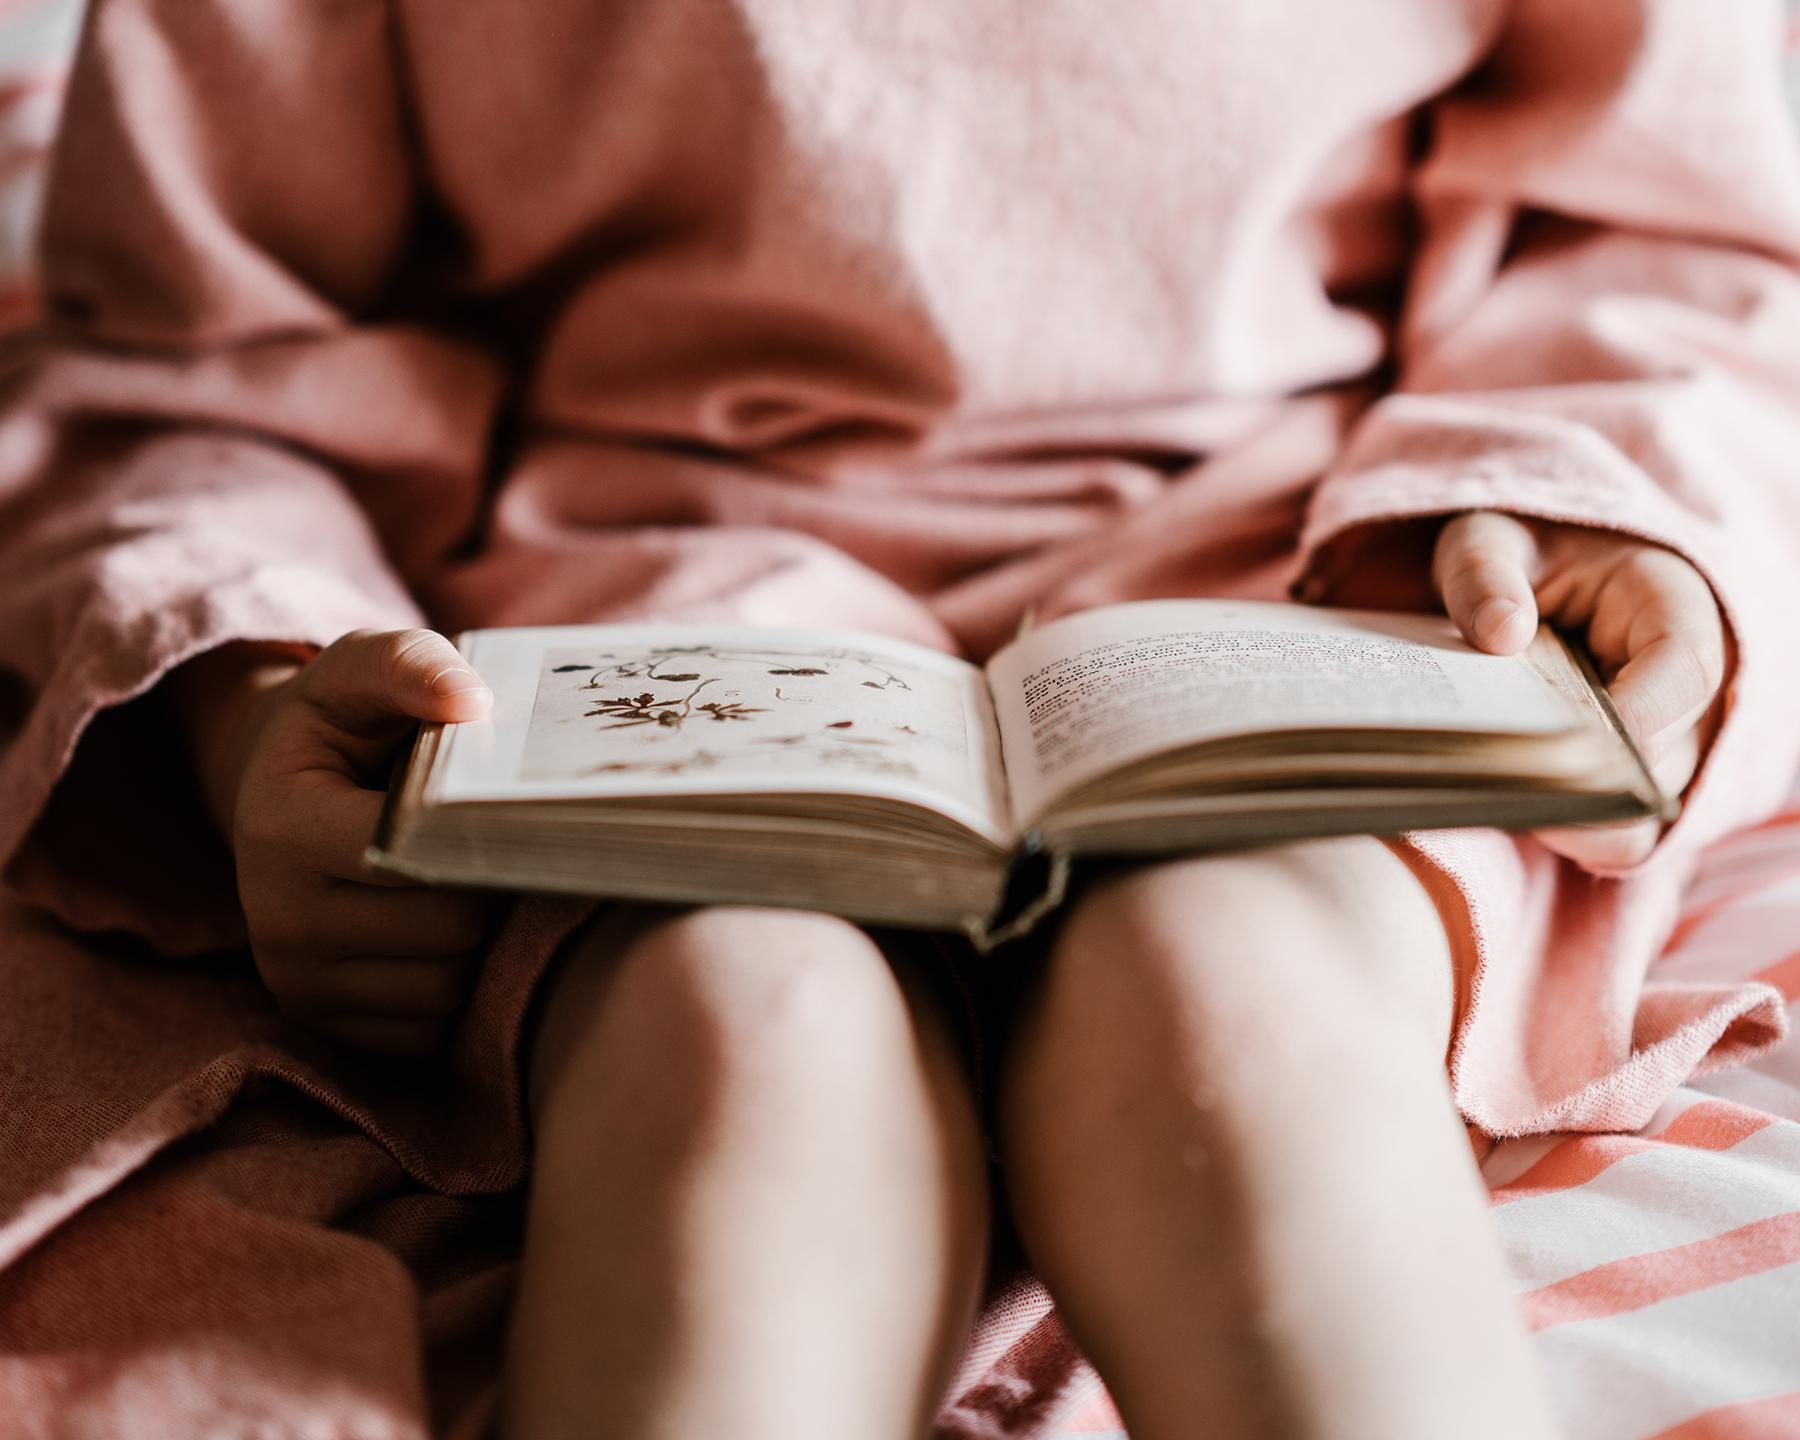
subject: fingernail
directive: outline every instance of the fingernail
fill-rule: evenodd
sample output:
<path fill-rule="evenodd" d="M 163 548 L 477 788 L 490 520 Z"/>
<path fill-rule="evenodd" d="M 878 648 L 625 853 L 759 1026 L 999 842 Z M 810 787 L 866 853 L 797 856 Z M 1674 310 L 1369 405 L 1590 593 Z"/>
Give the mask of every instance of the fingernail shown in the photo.
<path fill-rule="evenodd" d="M 1522 608 L 1516 601 L 1502 597 L 1494 597 L 1482 604 L 1477 610 L 1473 618 L 1473 626 L 1477 637 L 1490 643 L 1500 640 Z"/>
<path fill-rule="evenodd" d="M 471 670 L 463 666 L 451 666 L 437 675 L 431 682 L 431 689 L 442 699 L 488 691 L 489 687 Z"/>

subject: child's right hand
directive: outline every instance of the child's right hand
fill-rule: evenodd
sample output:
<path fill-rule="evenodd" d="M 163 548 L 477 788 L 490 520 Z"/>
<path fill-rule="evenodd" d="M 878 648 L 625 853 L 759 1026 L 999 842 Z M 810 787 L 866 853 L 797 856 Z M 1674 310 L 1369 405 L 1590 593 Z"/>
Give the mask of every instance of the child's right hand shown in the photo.
<path fill-rule="evenodd" d="M 238 886 L 258 971 L 284 1011 L 348 1043 L 389 1054 L 421 1054 L 438 1047 L 472 986 L 480 953 L 499 902 L 494 896 L 426 888 L 373 871 L 365 864 L 395 746 L 416 721 L 471 721 L 487 714 L 493 696 L 447 639 L 428 630 L 348 634 L 305 663 L 278 647 L 233 646 L 199 657 L 172 676 L 172 697 L 192 741 L 208 803 L 235 855 Z"/>

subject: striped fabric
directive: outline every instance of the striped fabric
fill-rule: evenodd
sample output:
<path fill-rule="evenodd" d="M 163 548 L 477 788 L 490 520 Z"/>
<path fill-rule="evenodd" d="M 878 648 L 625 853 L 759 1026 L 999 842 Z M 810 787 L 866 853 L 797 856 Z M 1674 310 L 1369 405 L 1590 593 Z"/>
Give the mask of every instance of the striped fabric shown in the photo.
<path fill-rule="evenodd" d="M 1786 69 L 1788 80 L 1788 94 L 1797 116 L 1800 116 L 1800 0 L 1788 0 L 1790 19 L 1787 38 Z"/>
<path fill-rule="evenodd" d="M 31 238 L 44 187 L 45 163 L 60 109 L 64 76 L 80 23 L 81 5 L 70 0 L 0 0 L 0 327 L 26 320 L 33 311 L 30 258 Z"/>
<path fill-rule="evenodd" d="M 1541 1138 L 1498 1145 L 1483 1163 L 1518 1290 L 1568 1432 L 1592 1440 L 1768 1440 L 1800 1432 L 1800 1032 L 1792 1043 L 1757 1064 L 1698 1080 L 1672 1097 L 1644 1130 L 1634 1135 Z M 1784 815 L 1715 849 L 1692 887 L 1684 918 L 1661 964 L 1663 977 L 1710 982 L 1754 975 L 1800 1001 L 1800 793 Z M 69 0 L 0 0 L 0 325 L 19 322 L 32 312 L 29 243 L 80 5 Z M 997 1411 L 1017 1417 L 1004 1433 L 1047 1440 L 1125 1440 L 1118 1416 L 1090 1370 L 1063 1357 L 1069 1348 L 1041 1290 L 1027 1281 L 1001 1299 L 991 1332 L 1016 1337 L 1004 1349 L 971 1354 L 959 1391 L 983 1397 L 981 1434 L 993 1436 Z M 1791 92 L 1800 111 L 1800 0 L 1795 0 L 1788 59 Z M 974 1433 L 957 1429 L 952 1408 L 943 1435 Z"/>

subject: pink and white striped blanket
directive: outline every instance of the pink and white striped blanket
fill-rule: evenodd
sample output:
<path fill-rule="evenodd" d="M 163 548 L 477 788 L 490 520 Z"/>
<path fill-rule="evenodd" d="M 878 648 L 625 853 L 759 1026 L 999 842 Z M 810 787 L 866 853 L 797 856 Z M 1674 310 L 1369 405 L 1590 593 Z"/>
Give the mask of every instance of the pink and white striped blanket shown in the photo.
<path fill-rule="evenodd" d="M 1747 1440 L 1800 1435 L 1800 1031 L 1791 1042 L 1748 1067 L 1726 1071 L 1682 1088 L 1638 1134 L 1534 1138 L 1495 1146 L 1482 1163 L 1519 1293 L 1568 1432 L 1592 1440 Z M 1713 848 L 1689 890 L 1684 916 L 1660 964 L 1662 979 L 1705 983 L 1760 978 L 1800 1002 L 1800 798 L 1800 791 L 1781 816 Z M 1097 1380 L 1066 1340 L 1040 1287 L 1025 1279 L 991 1305 L 940 1426 L 942 1437 L 1123 1440 L 1122 1425 Z M 80 18 L 75 0 L 0 0 L 0 327 L 31 314 L 29 245 L 66 62 Z M 1800 0 L 1795 0 L 1789 87 L 1800 107 Z"/>

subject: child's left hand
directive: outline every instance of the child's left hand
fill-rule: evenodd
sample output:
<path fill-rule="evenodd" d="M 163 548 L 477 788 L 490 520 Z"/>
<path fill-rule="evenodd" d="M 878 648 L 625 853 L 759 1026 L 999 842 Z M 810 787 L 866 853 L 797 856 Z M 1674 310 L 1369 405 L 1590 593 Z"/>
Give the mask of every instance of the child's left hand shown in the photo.
<path fill-rule="evenodd" d="M 1497 654 L 1521 651 L 1536 632 L 1540 615 L 1570 630 L 1583 630 L 1621 719 L 1666 791 L 1678 795 L 1695 772 L 1706 731 L 1715 717 L 1727 664 L 1727 632 L 1710 586 L 1691 564 L 1666 548 L 1604 530 L 1517 518 L 1502 513 L 1474 512 L 1451 519 L 1436 541 L 1432 576 L 1449 614 L 1472 644 Z M 1545 845 L 1582 865 L 1598 869 L 1626 868 L 1648 857 L 1660 830 L 1653 819 L 1619 826 L 1566 828 L 1538 832 Z"/>

